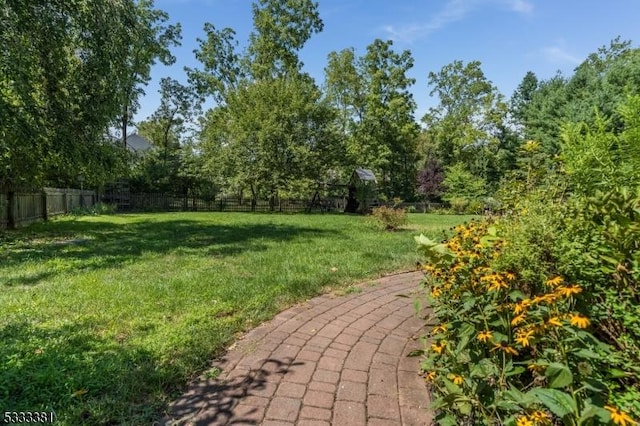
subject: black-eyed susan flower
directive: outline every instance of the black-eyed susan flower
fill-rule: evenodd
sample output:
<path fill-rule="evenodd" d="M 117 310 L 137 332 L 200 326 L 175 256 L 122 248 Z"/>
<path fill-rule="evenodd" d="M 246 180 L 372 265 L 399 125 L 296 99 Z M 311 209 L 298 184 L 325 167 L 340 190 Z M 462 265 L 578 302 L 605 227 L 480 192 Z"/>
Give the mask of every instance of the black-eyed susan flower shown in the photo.
<path fill-rule="evenodd" d="M 454 374 L 449 374 L 449 376 L 448 376 L 452 381 L 453 383 L 457 385 L 461 385 L 464 383 L 464 379 L 462 376 Z"/>
<path fill-rule="evenodd" d="M 574 294 L 578 294 L 583 291 L 581 287 L 576 285 L 571 285 L 573 286 L 568 286 L 560 287 L 556 288 L 556 293 L 561 296 L 568 297 L 572 296 Z"/>
<path fill-rule="evenodd" d="M 437 375 L 438 374 L 434 371 L 430 371 L 425 374 L 425 380 L 429 382 L 433 382 L 435 379 Z"/>
<path fill-rule="evenodd" d="M 571 325 L 577 326 L 579 328 L 585 328 L 589 326 L 590 322 L 588 318 L 584 316 L 577 314 L 573 314 L 569 316 Z"/>
<path fill-rule="evenodd" d="M 528 369 L 532 372 L 534 372 L 540 374 L 544 372 L 546 368 L 546 366 L 534 363 L 527 366 Z"/>
<path fill-rule="evenodd" d="M 526 416 L 521 416 L 517 418 L 516 422 L 516 426 L 534 426 L 534 423 Z"/>
<path fill-rule="evenodd" d="M 508 284 L 500 277 L 496 275 L 492 279 L 487 287 L 488 291 L 498 291 L 503 288 L 508 288 Z"/>
<path fill-rule="evenodd" d="M 514 340 L 518 343 L 524 347 L 526 347 L 530 346 L 530 340 L 534 335 L 534 331 L 532 330 L 518 330 L 516 333 L 515 339 Z"/>
<path fill-rule="evenodd" d="M 433 286 L 435 287 L 432 287 L 430 294 L 432 298 L 438 298 L 442 293 L 441 289 L 437 286 Z"/>
<path fill-rule="evenodd" d="M 529 419 L 533 421 L 535 425 L 546 425 L 551 424 L 551 418 L 550 416 L 547 412 L 543 411 L 537 410 L 529 414 Z"/>
<path fill-rule="evenodd" d="M 547 326 L 562 326 L 562 323 L 561 323 L 559 318 L 554 316 L 549 318 L 546 323 Z"/>
<path fill-rule="evenodd" d="M 509 345 L 506 341 L 501 341 L 503 342 L 494 343 L 494 347 L 490 350 L 492 351 L 499 350 L 504 352 L 505 353 L 514 355 L 518 355 L 518 354 L 517 350 L 510 346 Z"/>
<path fill-rule="evenodd" d="M 605 405 L 605 409 L 610 412 L 611 419 L 614 424 L 623 426 L 632 425 L 637 425 L 637 423 L 626 413 L 613 406 Z"/>
<path fill-rule="evenodd" d="M 447 328 L 447 325 L 448 324 L 444 323 L 437 326 L 432 330 L 432 334 L 436 334 L 442 332 L 446 332 Z"/>
<path fill-rule="evenodd" d="M 513 318 L 511 321 L 511 325 L 514 326 L 518 325 L 519 324 L 524 321 L 525 317 L 525 315 L 526 314 L 522 313 Z"/>
<path fill-rule="evenodd" d="M 441 354 L 446 346 L 446 342 L 445 341 L 441 341 L 437 343 L 431 345 L 431 349 L 435 352 L 439 354 Z"/>
<path fill-rule="evenodd" d="M 513 311 L 516 315 L 520 314 L 524 312 L 531 306 L 532 302 L 530 299 L 525 299 L 516 303 L 514 306 Z"/>
<path fill-rule="evenodd" d="M 564 282 L 564 280 L 562 277 L 558 276 L 555 277 L 550 279 L 549 278 L 546 282 L 547 285 L 551 287 L 556 287 Z"/>
<path fill-rule="evenodd" d="M 487 330 L 486 330 L 479 333 L 478 332 L 477 339 L 482 342 L 486 342 L 492 339 L 493 336 L 491 331 Z"/>

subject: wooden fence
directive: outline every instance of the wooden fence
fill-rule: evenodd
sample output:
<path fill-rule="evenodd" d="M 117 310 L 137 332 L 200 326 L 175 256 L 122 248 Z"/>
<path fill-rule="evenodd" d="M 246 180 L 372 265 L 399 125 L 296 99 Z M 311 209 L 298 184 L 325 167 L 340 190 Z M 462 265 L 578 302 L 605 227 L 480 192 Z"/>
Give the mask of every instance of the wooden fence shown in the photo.
<path fill-rule="evenodd" d="M 0 229 L 12 229 L 22 227 L 38 221 L 46 220 L 50 217 L 71 212 L 75 209 L 85 207 L 92 207 L 97 201 L 96 191 L 73 189 L 45 188 L 39 192 L 10 192 L 0 193 Z"/>

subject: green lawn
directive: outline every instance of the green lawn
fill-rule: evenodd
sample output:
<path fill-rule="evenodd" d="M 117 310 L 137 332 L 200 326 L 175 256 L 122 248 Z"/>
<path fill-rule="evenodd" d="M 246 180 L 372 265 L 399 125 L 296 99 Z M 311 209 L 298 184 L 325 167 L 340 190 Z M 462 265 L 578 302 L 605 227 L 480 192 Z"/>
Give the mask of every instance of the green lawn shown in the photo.
<path fill-rule="evenodd" d="M 149 424 L 161 416 L 164 405 L 189 378 L 202 371 L 209 359 L 222 351 L 239 332 L 259 324 L 287 306 L 326 290 L 385 273 L 413 268 L 417 259 L 412 235 L 422 232 L 435 236 L 470 217 L 411 214 L 409 229 L 391 233 L 380 232 L 363 217 L 342 215 L 285 215 L 214 213 L 172 213 L 63 218 L 0 235 L 0 406 L 9 411 L 55 410 L 60 424 Z"/>

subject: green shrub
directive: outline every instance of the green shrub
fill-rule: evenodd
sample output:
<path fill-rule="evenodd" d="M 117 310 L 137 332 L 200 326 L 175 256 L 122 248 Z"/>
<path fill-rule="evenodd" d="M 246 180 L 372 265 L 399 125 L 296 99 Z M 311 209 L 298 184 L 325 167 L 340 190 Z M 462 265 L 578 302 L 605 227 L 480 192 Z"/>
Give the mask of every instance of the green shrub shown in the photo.
<path fill-rule="evenodd" d="M 71 210 L 71 214 L 75 216 L 100 215 L 114 214 L 118 207 L 114 204 L 110 204 L 99 202 L 92 206 L 88 207 L 77 207 Z"/>
<path fill-rule="evenodd" d="M 395 208 L 385 206 L 381 206 L 372 209 L 372 216 L 377 225 L 384 229 L 389 231 L 396 230 L 408 223 L 407 213 L 405 209 Z"/>
<path fill-rule="evenodd" d="M 428 274 L 425 279 L 428 302 L 432 308 L 436 327 L 429 333 L 432 340 L 422 364 L 425 376 L 436 398 L 433 406 L 437 411 L 436 421 L 441 424 L 495 425 L 601 424 L 610 422 L 613 415 L 632 424 L 631 416 L 617 407 L 632 411 L 631 396 L 621 397 L 620 387 L 628 383 L 629 372 L 611 370 L 611 359 L 616 356 L 613 348 L 603 343 L 593 335 L 598 326 L 594 318 L 589 318 L 589 305 L 581 302 L 589 298 L 587 285 L 568 280 L 555 272 L 555 262 L 537 256 L 546 251 L 528 253 L 522 258 L 529 258 L 531 271 L 540 268 L 525 279 L 516 267 L 519 251 L 508 253 L 513 243 L 502 232 L 524 223 L 515 217 L 494 224 L 483 222 L 458 227 L 453 238 L 439 244 L 424 237 L 417 238 L 419 247 L 430 263 L 424 268 Z M 546 219 L 538 218 L 538 224 L 544 223 Z"/>
<path fill-rule="evenodd" d="M 455 197 L 457 198 L 452 198 L 449 202 L 452 210 L 457 214 L 465 214 L 467 211 L 470 203 L 468 199 L 463 197 Z"/>

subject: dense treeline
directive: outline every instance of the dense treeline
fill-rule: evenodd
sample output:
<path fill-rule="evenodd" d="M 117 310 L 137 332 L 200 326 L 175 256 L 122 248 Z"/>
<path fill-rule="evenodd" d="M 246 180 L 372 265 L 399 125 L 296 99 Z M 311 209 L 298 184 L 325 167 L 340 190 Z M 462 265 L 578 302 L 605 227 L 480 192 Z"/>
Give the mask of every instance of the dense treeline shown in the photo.
<path fill-rule="evenodd" d="M 253 4 L 254 29 L 242 50 L 233 29 L 206 24 L 195 55 L 201 65 L 185 71 L 185 83 L 166 77 L 160 83 L 161 103 L 155 114 L 137 125 L 138 132 L 152 142 L 157 149 L 132 163 L 123 148 L 141 94 L 150 77 L 150 68 L 155 62 L 174 63 L 170 48 L 180 41 L 180 25 L 168 25 L 168 17 L 148 0 L 35 2 L 13 0 L 3 4 L 1 103 L 2 149 L 0 179 L 3 187 L 76 184 L 79 175 L 85 176 L 87 186 L 101 186 L 120 177 L 129 177 L 133 189 L 148 191 L 171 191 L 214 197 L 219 194 L 259 197 L 310 197 L 319 182 L 345 183 L 355 167 L 371 168 L 378 176 L 381 198 L 444 200 L 460 212 L 500 206 L 498 188 L 526 172 L 528 181 L 537 182 L 556 166 L 563 126 L 575 122 L 601 123 L 614 131 L 621 130 L 621 117 L 616 108 L 623 98 L 640 90 L 639 54 L 628 42 L 616 40 L 588 57 L 571 76 L 558 75 L 543 81 L 529 71 L 510 99 L 506 99 L 483 73 L 481 63 L 456 61 L 428 75 L 429 88 L 414 88 L 415 81 L 406 75 L 415 63 L 410 51 L 395 51 L 392 41 L 374 40 L 360 56 L 352 47 L 329 54 L 321 86 L 304 71 L 297 52 L 324 26 L 315 2 L 260 0 Z M 429 90 L 440 102 L 417 121 L 412 90 Z M 122 136 L 120 144 L 105 135 L 116 128 Z M 214 107 L 204 112 L 201 107 L 205 99 L 212 99 Z M 531 156 L 532 143 L 541 146 Z"/>
<path fill-rule="evenodd" d="M 112 125 L 125 125 L 137 109 L 142 87 L 150 80 L 150 67 L 157 61 L 173 63 L 169 48 L 179 40 L 181 27 L 166 24 L 168 17 L 165 13 L 154 9 L 151 0 L 74 0 L 54 1 L 8 0 L 2 2 L 0 22 L 0 43 L 2 51 L 0 58 L 0 186 L 17 189 L 42 185 L 77 185 L 78 176 L 84 176 L 88 185 L 98 187 L 126 171 L 126 150 L 120 149 L 105 136 Z"/>

